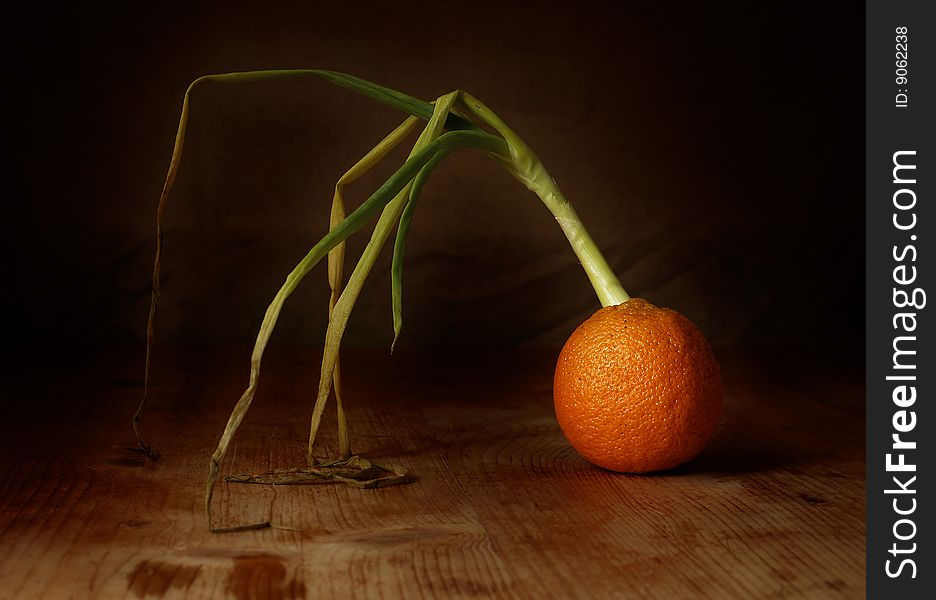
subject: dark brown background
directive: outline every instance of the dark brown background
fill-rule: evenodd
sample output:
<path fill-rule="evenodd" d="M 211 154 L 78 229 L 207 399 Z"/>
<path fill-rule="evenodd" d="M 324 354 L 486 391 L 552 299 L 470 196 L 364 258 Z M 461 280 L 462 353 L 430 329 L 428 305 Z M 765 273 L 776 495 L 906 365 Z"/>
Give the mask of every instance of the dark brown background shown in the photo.
<path fill-rule="evenodd" d="M 844 11 L 825 4 L 655 9 L 624 2 L 576 2 L 559 9 L 533 2 L 416 3 L 297 3 L 261 8 L 259 3 L 140 4 L 99 12 L 37 12 L 7 36 L 7 144 L 14 156 L 6 193 L 2 324 L 11 348 L 54 343 L 62 348 L 143 340 L 154 239 L 154 214 L 186 85 L 200 74 L 260 68 L 318 67 L 344 71 L 430 99 L 457 87 L 469 90 L 501 114 L 539 152 L 631 293 L 682 310 L 718 344 L 822 349 L 860 346 L 863 335 L 863 34 L 861 4 Z M 160 340 L 203 343 L 252 341 L 264 309 L 288 271 L 325 230 L 334 180 L 402 118 L 391 110 L 318 80 L 204 86 L 193 96 L 190 135 L 168 216 Z M 559 344 L 598 304 L 563 236 L 540 202 L 482 155 L 462 153 L 445 161 L 425 190 L 411 235 L 404 279 L 404 345 Z M 319 344 L 323 336 L 327 290 L 323 264 L 289 301 L 274 341 Z M 345 339 L 352 344 L 390 344 L 389 246 L 363 293 Z M 380 182 L 372 177 L 349 189 L 355 204 Z M 365 235 L 351 244 L 353 260 Z"/>

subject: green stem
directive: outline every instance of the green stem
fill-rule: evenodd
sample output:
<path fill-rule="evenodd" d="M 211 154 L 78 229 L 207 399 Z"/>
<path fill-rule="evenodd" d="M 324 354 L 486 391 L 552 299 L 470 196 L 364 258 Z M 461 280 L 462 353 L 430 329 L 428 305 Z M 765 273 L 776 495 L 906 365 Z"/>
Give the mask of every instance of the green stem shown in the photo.
<path fill-rule="evenodd" d="M 542 177 L 531 181 L 528 187 L 540 198 L 556 219 L 580 262 L 603 307 L 621 304 L 631 298 L 625 290 L 598 247 L 589 234 L 585 226 L 570 203 L 564 196 L 552 177 L 542 168 Z"/>
<path fill-rule="evenodd" d="M 602 305 L 607 306 L 620 304 L 631 299 L 593 240 L 578 215 L 532 149 L 490 109 L 468 93 L 463 92 L 460 97 L 465 107 L 503 136 L 510 148 L 510 160 L 505 160 L 501 157 L 496 157 L 510 173 L 538 196 L 558 222 L 580 262 Z"/>

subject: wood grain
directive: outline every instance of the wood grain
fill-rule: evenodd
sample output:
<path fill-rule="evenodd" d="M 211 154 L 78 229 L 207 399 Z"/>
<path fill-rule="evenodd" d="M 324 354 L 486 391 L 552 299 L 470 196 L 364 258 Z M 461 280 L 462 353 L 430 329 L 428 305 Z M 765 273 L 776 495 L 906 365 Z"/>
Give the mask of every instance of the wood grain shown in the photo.
<path fill-rule="evenodd" d="M 556 350 L 496 350 L 480 356 L 361 349 L 344 353 L 346 386 L 355 450 L 376 462 L 404 467 L 414 476 L 412 484 L 368 491 L 339 485 L 276 486 L 220 484 L 214 499 L 218 525 L 231 526 L 271 519 L 276 529 L 212 535 L 206 528 L 201 505 L 208 458 L 247 376 L 248 350 L 160 348 L 156 357 L 152 402 L 142 421 L 146 437 L 163 455 L 155 464 L 123 448 L 133 444 L 128 421 L 140 392 L 138 351 L 91 353 L 70 370 L 24 367 L 11 374 L 0 439 L 0 598 L 750 598 L 853 598 L 865 595 L 863 377 L 859 371 L 794 372 L 781 363 L 757 360 L 741 352 L 720 351 L 727 388 L 727 414 L 713 442 L 699 458 L 679 470 L 656 476 L 626 476 L 597 469 L 580 458 L 565 442 L 551 412 L 551 380 Z M 320 351 L 279 346 L 267 358 L 257 398 L 222 468 L 226 474 L 301 466 Z M 319 456 L 333 456 L 337 448 L 333 413 L 326 413 Z"/>

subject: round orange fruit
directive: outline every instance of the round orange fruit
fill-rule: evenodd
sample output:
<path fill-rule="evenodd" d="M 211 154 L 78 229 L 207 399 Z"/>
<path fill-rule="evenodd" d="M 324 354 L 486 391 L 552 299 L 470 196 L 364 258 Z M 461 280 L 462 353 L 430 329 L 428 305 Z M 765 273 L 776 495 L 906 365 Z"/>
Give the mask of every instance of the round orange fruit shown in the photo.
<path fill-rule="evenodd" d="M 570 444 L 585 458 L 597 466 L 618 472 L 643 473 L 670 469 L 691 460 L 700 452 L 716 429 L 723 403 L 723 390 L 719 366 L 704 335 L 689 319 L 674 310 L 657 307 L 643 299 L 633 298 L 621 304 L 600 309 L 573 332 L 560 353 L 554 380 L 554 404 L 559 425 Z"/>

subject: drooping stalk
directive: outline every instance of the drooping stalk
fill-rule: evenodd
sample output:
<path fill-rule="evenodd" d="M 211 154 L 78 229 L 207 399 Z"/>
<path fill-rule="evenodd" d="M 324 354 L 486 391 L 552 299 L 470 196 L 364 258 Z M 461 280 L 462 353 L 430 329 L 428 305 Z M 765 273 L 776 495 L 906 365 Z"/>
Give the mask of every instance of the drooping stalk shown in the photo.
<path fill-rule="evenodd" d="M 184 94 L 180 118 L 168 169 L 160 195 L 157 207 L 156 226 L 156 246 L 152 276 L 151 299 L 147 323 L 147 337 L 145 359 L 143 391 L 140 402 L 132 418 L 132 424 L 139 448 L 150 458 L 154 460 L 158 458 L 158 454 L 143 441 L 139 421 L 148 397 L 156 319 L 160 296 L 160 275 L 163 238 L 163 222 L 166 205 L 180 165 L 189 111 L 189 99 L 192 88 L 203 79 L 199 78 L 191 83 Z"/>
<path fill-rule="evenodd" d="M 607 306 L 620 304 L 631 299 L 590 235 L 574 209 L 531 148 L 490 109 L 467 92 L 463 92 L 460 98 L 463 106 L 503 136 L 510 148 L 510 161 L 498 159 L 512 175 L 537 195 L 555 217 L 580 261 L 602 305 Z"/>
<path fill-rule="evenodd" d="M 617 305 L 630 298 L 572 206 L 531 148 L 489 108 L 468 93 L 463 91 L 458 93 L 457 111 L 460 107 L 466 112 L 475 116 L 501 134 L 510 146 L 510 153 L 507 157 L 496 154 L 490 155 L 512 175 L 538 196 L 557 221 L 570 243 L 598 297 L 602 306 Z M 399 337 L 402 326 L 402 280 L 403 258 L 407 238 L 415 210 L 415 202 L 410 200 L 400 220 L 395 241 L 391 270 L 391 297 L 394 334 L 391 352 Z M 414 189 L 420 189 L 425 182 L 421 172 L 414 184 Z"/>
<path fill-rule="evenodd" d="M 319 386 L 310 426 L 307 460 L 310 465 L 314 464 L 313 446 L 320 424 L 337 360 L 340 345 L 348 320 L 365 281 L 382 247 L 411 197 L 414 182 L 410 182 L 384 209 L 369 241 L 336 304 L 328 324 Z M 457 91 L 439 98 L 435 103 L 433 114 L 411 151 L 410 158 L 417 155 L 440 137 L 451 106 L 457 97 Z M 438 163 L 445 154 L 440 152 L 420 167 L 420 173 Z"/>
<path fill-rule="evenodd" d="M 345 206 L 343 194 L 344 186 L 355 181 L 381 160 L 406 137 L 417 122 L 417 118 L 411 116 L 389 134 L 336 181 L 331 211 L 329 231 L 336 229 L 345 218 Z M 332 383 L 336 399 L 339 447 L 340 458 L 349 458 L 351 454 L 351 440 L 342 397 L 340 366 L 340 357 L 336 356 Z M 329 322 L 333 319 L 335 306 L 342 292 L 342 275 L 346 242 L 342 241 L 328 253 L 328 279 L 331 292 L 329 299 Z"/>

